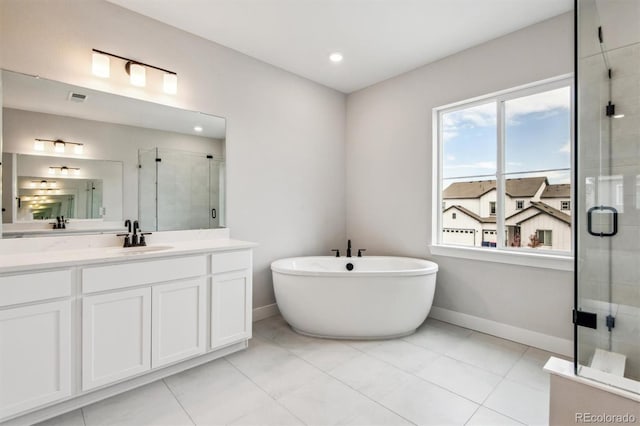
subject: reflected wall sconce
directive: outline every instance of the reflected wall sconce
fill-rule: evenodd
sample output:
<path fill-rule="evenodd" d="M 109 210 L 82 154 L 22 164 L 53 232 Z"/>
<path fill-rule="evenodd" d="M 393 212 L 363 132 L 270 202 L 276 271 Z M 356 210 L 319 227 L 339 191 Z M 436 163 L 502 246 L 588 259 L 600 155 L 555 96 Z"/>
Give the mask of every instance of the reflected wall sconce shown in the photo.
<path fill-rule="evenodd" d="M 110 74 L 110 58 L 115 58 L 125 62 L 125 68 L 130 80 L 130 84 L 143 88 L 146 84 L 146 69 L 149 68 L 163 72 L 163 91 L 168 94 L 177 94 L 177 73 L 172 71 L 124 57 L 96 49 L 92 49 L 92 73 L 98 77 L 109 78 Z"/>
<path fill-rule="evenodd" d="M 40 189 L 49 188 L 55 188 L 57 187 L 57 183 L 56 181 L 46 180 L 42 179 L 44 180 L 35 181 L 31 181 L 30 183 L 30 187 L 33 188 L 42 188 Z"/>
<path fill-rule="evenodd" d="M 73 148 L 73 153 L 79 155 L 83 154 L 84 150 L 84 146 L 82 143 L 70 142 L 64 141 L 59 139 L 55 140 L 46 139 L 42 139 L 36 138 L 34 144 L 34 150 L 41 152 L 46 151 L 48 146 L 53 149 L 54 153 L 65 153 L 68 146 Z"/>
<path fill-rule="evenodd" d="M 54 174 L 52 175 L 58 174 L 62 176 L 67 176 L 71 175 L 71 174 L 76 176 L 80 175 L 80 168 L 76 168 L 64 166 L 56 167 L 58 166 L 50 166 L 49 169 L 49 174 Z"/>

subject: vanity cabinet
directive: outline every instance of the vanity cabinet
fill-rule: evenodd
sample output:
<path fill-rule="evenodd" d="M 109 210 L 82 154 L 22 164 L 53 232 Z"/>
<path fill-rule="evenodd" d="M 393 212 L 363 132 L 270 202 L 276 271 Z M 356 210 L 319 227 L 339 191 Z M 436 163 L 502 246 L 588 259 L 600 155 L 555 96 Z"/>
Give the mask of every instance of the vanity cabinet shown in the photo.
<path fill-rule="evenodd" d="M 215 254 L 211 255 L 212 280 L 211 285 L 211 347 L 216 348 L 246 339 L 251 338 L 252 308 L 252 291 L 251 250 Z"/>
<path fill-rule="evenodd" d="M 85 296 L 82 301 L 82 390 L 88 390 L 149 370 L 151 366 L 151 288 L 142 288 L 97 295 Z"/>
<path fill-rule="evenodd" d="M 68 396 L 72 393 L 70 375 L 71 369 L 71 309 L 69 300 L 65 300 L 0 310 L 0 419 Z"/>
<path fill-rule="evenodd" d="M 61 269 L 35 273 L 17 274 L 0 276 L 0 419 L 68 396 L 71 392 L 71 269 Z"/>
<path fill-rule="evenodd" d="M 212 360 L 247 347 L 247 340 L 251 337 L 252 305 L 252 252 L 250 248 L 223 250 L 217 249 L 139 259 L 132 255 L 113 260 L 82 263 L 64 268 L 0 275 L 0 423 L 16 418 L 42 420 L 38 413 L 55 411 L 56 400 L 72 406 L 76 398 L 78 407 Z"/>
<path fill-rule="evenodd" d="M 206 287 L 207 281 L 205 277 L 193 279 L 170 284 L 159 285 L 152 287 L 152 367 L 155 368 L 181 360 L 196 355 L 203 354 L 206 349 Z"/>

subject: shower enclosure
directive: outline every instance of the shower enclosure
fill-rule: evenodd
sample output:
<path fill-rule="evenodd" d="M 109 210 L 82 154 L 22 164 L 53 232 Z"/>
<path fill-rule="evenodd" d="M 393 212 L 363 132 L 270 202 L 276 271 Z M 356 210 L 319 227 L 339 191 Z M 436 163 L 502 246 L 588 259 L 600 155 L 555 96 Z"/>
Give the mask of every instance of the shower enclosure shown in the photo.
<path fill-rule="evenodd" d="M 161 231 L 220 228 L 225 226 L 224 210 L 225 164 L 223 159 L 217 156 L 163 148 L 139 150 L 139 185 L 138 192 L 140 229 Z"/>
<path fill-rule="evenodd" d="M 575 155 L 576 181 L 576 278 L 574 319 L 575 325 L 575 362 L 576 374 L 634 392 L 640 392 L 640 285 L 640 0 L 576 0 L 577 147 Z"/>

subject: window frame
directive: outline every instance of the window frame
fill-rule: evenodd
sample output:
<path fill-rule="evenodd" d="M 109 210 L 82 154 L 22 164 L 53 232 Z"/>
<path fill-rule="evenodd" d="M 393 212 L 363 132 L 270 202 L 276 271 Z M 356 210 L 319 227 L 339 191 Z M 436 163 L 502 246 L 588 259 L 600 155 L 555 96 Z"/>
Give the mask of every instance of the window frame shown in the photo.
<path fill-rule="evenodd" d="M 443 164 L 442 133 L 442 115 L 447 113 L 482 105 L 494 101 L 496 105 L 496 143 L 497 147 L 496 158 L 496 230 L 505 229 L 505 149 L 505 102 L 511 100 L 568 86 L 570 90 L 570 139 L 572 143 L 571 150 L 575 150 L 575 130 L 574 126 L 575 102 L 575 85 L 573 73 L 559 76 L 469 99 L 433 108 L 432 113 L 432 159 L 433 163 L 432 186 L 432 206 L 443 206 L 442 189 Z M 571 251 L 545 250 L 523 247 L 515 248 L 506 246 L 500 237 L 496 248 L 461 246 L 442 243 L 442 211 L 432 211 L 432 231 L 430 249 L 432 255 L 438 255 L 537 267 L 569 271 L 573 270 L 573 260 L 575 249 L 574 232 L 571 232 Z M 575 187 L 575 171 L 574 156 L 570 154 L 570 180 L 571 188 Z M 571 230 L 575 229 L 574 214 L 571 214 Z M 570 204 L 574 202 L 573 191 L 571 191 Z"/>
<path fill-rule="evenodd" d="M 524 208 L 524 200 L 515 200 L 516 204 L 516 210 L 523 210 Z"/>

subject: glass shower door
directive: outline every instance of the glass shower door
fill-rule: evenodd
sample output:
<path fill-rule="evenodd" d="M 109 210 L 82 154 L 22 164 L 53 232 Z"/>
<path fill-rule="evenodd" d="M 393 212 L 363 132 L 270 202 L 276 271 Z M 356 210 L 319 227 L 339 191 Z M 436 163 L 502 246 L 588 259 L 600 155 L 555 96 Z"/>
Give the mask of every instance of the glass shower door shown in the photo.
<path fill-rule="evenodd" d="M 624 2 L 581 0 L 578 4 L 578 61 L 577 181 L 576 286 L 576 374 L 640 393 L 640 322 L 640 52 L 640 39 L 621 43 L 619 28 L 606 27 L 610 17 L 623 12 L 610 9 L 622 6 L 640 8 L 640 2 Z M 612 45 L 608 45 L 607 34 L 614 34 Z"/>

